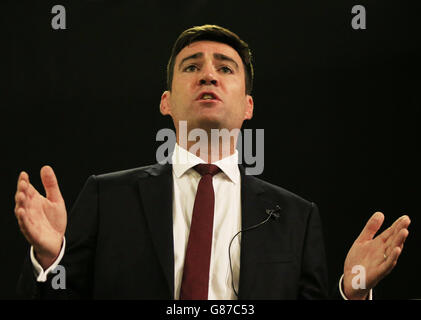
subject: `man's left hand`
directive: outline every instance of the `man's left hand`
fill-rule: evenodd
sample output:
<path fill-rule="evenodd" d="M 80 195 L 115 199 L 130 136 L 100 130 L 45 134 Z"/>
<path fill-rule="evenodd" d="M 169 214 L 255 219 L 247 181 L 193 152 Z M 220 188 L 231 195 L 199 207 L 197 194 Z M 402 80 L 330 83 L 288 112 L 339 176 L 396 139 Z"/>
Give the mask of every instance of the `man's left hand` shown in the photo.
<path fill-rule="evenodd" d="M 409 217 L 405 215 L 396 220 L 390 227 L 374 238 L 374 236 L 380 228 L 384 220 L 384 215 L 380 212 L 376 212 L 369 220 L 359 236 L 353 244 L 345 260 L 344 269 L 343 287 L 345 296 L 349 299 L 366 299 L 370 289 L 374 288 L 380 280 L 390 273 L 395 266 L 403 248 L 404 243 L 409 233 L 408 228 L 410 221 Z M 365 273 L 365 283 L 352 284 L 352 279 L 357 276 L 353 271 L 354 266 L 360 266 L 364 268 Z M 358 280 L 364 280 L 361 274 Z"/>

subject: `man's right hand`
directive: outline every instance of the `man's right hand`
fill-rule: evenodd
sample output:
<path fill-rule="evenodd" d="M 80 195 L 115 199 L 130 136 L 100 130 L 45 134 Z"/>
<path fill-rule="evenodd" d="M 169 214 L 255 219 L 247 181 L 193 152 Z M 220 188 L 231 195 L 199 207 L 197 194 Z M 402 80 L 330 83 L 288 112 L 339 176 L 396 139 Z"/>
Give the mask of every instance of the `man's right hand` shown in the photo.
<path fill-rule="evenodd" d="M 15 213 L 21 231 L 29 243 L 33 246 L 36 257 L 41 266 L 46 269 L 55 261 L 60 252 L 67 222 L 67 216 L 65 204 L 60 191 L 56 177 L 51 167 L 45 165 L 41 170 L 41 179 L 46 193 L 46 197 L 42 196 L 30 183 L 28 174 L 23 172 L 19 175 L 15 200 L 16 204 L 15 209 Z"/>

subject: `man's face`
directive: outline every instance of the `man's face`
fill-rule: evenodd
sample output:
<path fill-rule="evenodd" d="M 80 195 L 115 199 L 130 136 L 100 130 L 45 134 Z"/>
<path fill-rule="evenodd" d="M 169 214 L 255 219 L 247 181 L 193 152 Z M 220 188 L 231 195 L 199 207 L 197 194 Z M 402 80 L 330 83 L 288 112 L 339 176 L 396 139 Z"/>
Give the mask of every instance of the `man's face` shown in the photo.
<path fill-rule="evenodd" d="M 225 44 L 212 41 L 198 41 L 187 46 L 176 56 L 171 91 L 165 91 L 162 96 L 160 108 L 163 115 L 171 115 L 178 133 L 178 121 L 187 121 L 188 131 L 195 128 L 210 129 L 225 129 L 241 128 L 244 119 L 251 119 L 253 111 L 253 100 L 251 96 L 246 94 L 245 83 L 245 71 L 241 58 L 235 49 Z"/>

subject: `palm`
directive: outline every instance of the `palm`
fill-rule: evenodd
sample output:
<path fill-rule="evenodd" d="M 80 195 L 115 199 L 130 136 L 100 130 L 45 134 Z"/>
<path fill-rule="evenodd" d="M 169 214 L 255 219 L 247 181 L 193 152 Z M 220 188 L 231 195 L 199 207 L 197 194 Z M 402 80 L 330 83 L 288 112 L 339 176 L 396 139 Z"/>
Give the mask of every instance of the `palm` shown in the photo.
<path fill-rule="evenodd" d="M 32 186 L 29 187 L 34 189 L 34 194 L 32 198 L 28 203 L 28 215 L 32 218 L 33 226 L 30 230 L 31 238 L 42 247 L 48 246 L 48 242 L 53 238 L 60 237 L 64 234 L 66 226 L 66 218 L 64 201 L 59 201 L 55 202 L 51 201 L 37 192 Z"/>
<path fill-rule="evenodd" d="M 41 172 L 41 176 L 47 195 L 46 197 L 42 196 L 29 182 L 29 177 L 24 173 L 19 177 L 18 188 L 16 195 L 16 205 L 15 212 L 22 232 L 30 244 L 34 246 L 35 251 L 40 254 L 44 254 L 51 257 L 57 255 L 61 245 L 62 240 L 66 227 L 67 220 L 65 204 L 59 190 L 56 178 L 51 168 L 44 167 Z"/>

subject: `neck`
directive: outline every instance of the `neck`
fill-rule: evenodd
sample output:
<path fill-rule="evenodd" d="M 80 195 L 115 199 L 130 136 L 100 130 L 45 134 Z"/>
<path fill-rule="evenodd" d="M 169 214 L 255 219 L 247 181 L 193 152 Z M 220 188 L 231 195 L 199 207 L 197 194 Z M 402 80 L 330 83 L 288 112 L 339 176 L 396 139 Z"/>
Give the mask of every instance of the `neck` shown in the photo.
<path fill-rule="evenodd" d="M 207 134 L 207 137 L 202 136 L 204 135 L 197 136 L 196 140 L 191 141 L 190 139 L 182 139 L 177 131 L 177 141 L 178 145 L 193 154 L 205 161 L 207 163 L 212 163 L 232 155 L 235 153 L 236 146 L 237 144 L 238 132 L 235 132 L 230 135 L 221 134 L 215 133 Z M 188 136 L 190 137 L 190 131 Z"/>

